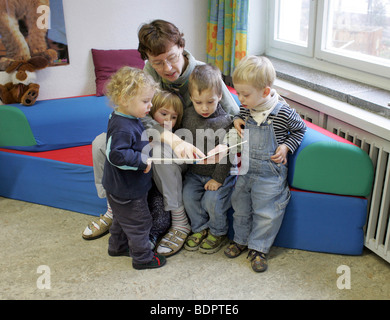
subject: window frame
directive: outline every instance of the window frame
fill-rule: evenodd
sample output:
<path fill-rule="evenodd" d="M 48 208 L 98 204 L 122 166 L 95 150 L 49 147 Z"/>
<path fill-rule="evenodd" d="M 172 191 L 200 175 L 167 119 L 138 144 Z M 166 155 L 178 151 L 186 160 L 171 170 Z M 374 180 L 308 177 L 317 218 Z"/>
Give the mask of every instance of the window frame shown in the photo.
<path fill-rule="evenodd" d="M 390 90 L 390 60 L 388 64 L 381 64 L 375 63 L 375 57 L 370 58 L 371 61 L 357 59 L 353 54 L 347 55 L 330 51 L 325 49 L 326 41 L 327 16 L 329 0 L 311 0 L 309 29 L 308 48 L 303 48 L 297 45 L 279 40 L 275 40 L 276 28 L 278 23 L 276 16 L 279 0 L 268 0 L 267 2 L 269 15 L 267 24 L 268 28 L 265 54 L 270 56 L 322 71 L 326 72 L 388 90 Z"/>

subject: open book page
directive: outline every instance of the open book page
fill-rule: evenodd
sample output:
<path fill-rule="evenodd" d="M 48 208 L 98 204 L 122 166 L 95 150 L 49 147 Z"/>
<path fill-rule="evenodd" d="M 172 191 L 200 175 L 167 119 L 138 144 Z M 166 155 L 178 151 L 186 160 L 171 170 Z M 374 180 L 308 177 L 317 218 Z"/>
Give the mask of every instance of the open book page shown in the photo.
<path fill-rule="evenodd" d="M 202 164 L 198 162 L 201 162 L 207 159 L 215 156 L 219 154 L 221 152 L 216 152 L 201 158 L 149 158 L 148 161 L 155 162 L 163 162 L 161 163 L 168 162 L 170 163 L 175 162 L 181 163 L 196 164 Z M 223 151 L 227 151 L 226 155 L 228 155 L 230 150 L 234 148 L 247 142 L 248 141 L 243 141 L 241 142 L 236 144 L 228 147 L 228 148 Z"/>

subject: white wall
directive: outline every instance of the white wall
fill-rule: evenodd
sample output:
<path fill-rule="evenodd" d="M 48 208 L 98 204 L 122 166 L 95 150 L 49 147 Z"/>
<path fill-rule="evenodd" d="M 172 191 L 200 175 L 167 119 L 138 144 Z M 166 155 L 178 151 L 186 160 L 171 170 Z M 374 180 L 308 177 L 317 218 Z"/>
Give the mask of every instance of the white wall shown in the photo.
<path fill-rule="evenodd" d="M 247 50 L 249 55 L 263 55 L 265 51 L 266 45 L 267 5 L 267 0 L 249 0 L 248 28 L 248 32 L 247 36 L 248 44 Z"/>
<path fill-rule="evenodd" d="M 208 0 L 63 0 L 65 21 L 69 52 L 70 64 L 66 66 L 50 67 L 43 70 L 37 71 L 38 82 L 41 87 L 39 100 L 84 95 L 95 93 L 95 78 L 91 52 L 91 48 L 102 49 L 137 49 L 138 45 L 137 33 L 141 24 L 156 19 L 165 19 L 175 24 L 184 35 L 186 42 L 186 47 L 198 60 L 206 61 L 206 40 Z"/>

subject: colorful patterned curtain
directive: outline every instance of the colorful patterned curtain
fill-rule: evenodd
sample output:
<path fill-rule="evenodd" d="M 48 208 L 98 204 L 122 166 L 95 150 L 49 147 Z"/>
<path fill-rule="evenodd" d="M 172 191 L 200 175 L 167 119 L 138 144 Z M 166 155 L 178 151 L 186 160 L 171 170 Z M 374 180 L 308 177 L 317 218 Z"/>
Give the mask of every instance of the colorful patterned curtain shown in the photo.
<path fill-rule="evenodd" d="M 220 68 L 223 74 L 228 76 L 232 74 L 236 65 L 247 53 L 247 32 L 248 10 L 248 0 L 209 0 L 208 5 L 207 41 L 207 62 Z"/>

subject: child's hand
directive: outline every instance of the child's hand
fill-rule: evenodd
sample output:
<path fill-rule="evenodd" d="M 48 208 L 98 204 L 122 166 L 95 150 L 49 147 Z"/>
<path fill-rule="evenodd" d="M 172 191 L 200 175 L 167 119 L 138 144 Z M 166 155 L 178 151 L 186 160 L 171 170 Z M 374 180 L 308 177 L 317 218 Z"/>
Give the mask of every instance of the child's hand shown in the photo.
<path fill-rule="evenodd" d="M 202 158 L 206 156 L 197 148 L 193 145 L 189 143 L 182 140 L 181 139 L 180 143 L 175 144 L 173 149 L 178 158 L 192 158 L 197 157 Z"/>
<path fill-rule="evenodd" d="M 243 119 L 239 118 L 234 120 L 234 126 L 241 138 L 243 138 L 243 132 L 242 132 L 245 127 L 245 121 Z"/>
<path fill-rule="evenodd" d="M 276 163 L 288 164 L 287 163 L 287 155 L 289 150 L 287 146 L 285 144 L 281 144 L 277 149 L 274 155 L 272 157 L 271 155 L 271 160 Z"/>
<path fill-rule="evenodd" d="M 205 190 L 211 191 L 215 191 L 219 189 L 219 188 L 222 184 L 213 179 L 210 179 L 204 186 Z"/>
<path fill-rule="evenodd" d="M 147 160 L 147 166 L 145 170 L 142 172 L 147 173 L 151 170 L 152 166 L 152 162 L 149 160 Z"/>
<path fill-rule="evenodd" d="M 197 148 L 193 145 L 179 138 L 179 137 L 168 130 L 164 130 L 164 131 L 161 135 L 161 141 L 170 145 L 172 149 L 178 158 L 192 158 L 196 157 L 201 158 L 205 157 L 204 153 L 202 152 Z"/>
<path fill-rule="evenodd" d="M 228 146 L 223 144 L 219 144 L 213 149 L 209 151 L 207 155 L 209 155 L 216 154 L 208 158 L 203 162 L 206 164 L 215 164 L 219 162 L 219 160 L 224 158 L 227 154 L 227 150 Z"/>

